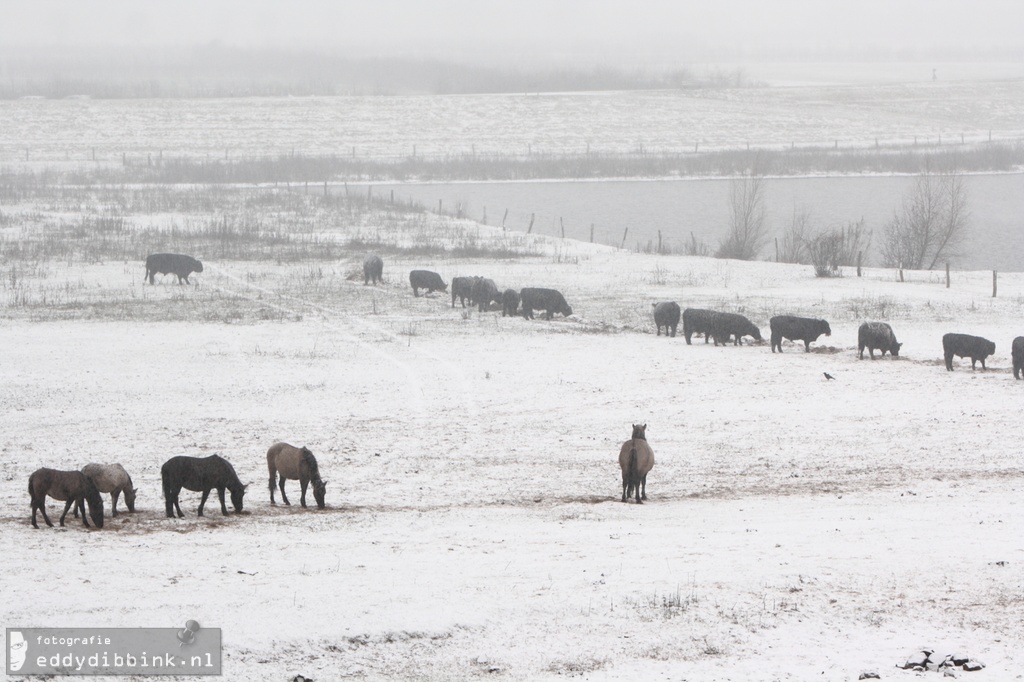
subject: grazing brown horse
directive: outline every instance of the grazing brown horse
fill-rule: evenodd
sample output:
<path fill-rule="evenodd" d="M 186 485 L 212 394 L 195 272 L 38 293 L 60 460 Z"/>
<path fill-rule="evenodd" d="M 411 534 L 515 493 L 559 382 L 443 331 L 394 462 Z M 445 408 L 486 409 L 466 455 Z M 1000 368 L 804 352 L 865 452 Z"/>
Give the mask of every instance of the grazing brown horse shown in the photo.
<path fill-rule="evenodd" d="M 307 447 L 298 448 L 280 441 L 269 448 L 267 454 L 267 461 L 269 473 L 269 486 L 272 505 L 277 503 L 274 498 L 275 480 L 280 475 L 279 484 L 282 500 L 286 505 L 290 505 L 285 493 L 285 479 L 299 479 L 301 487 L 301 504 L 305 509 L 307 485 L 312 482 L 314 495 L 318 508 L 323 509 L 325 505 L 325 494 L 326 482 L 320 479 L 317 462 L 311 451 Z"/>
<path fill-rule="evenodd" d="M 82 471 L 94 484 L 100 493 L 111 493 L 112 499 L 111 516 L 116 516 L 118 512 L 116 508 L 119 496 L 123 493 L 125 502 L 129 512 L 135 512 L 134 506 L 137 489 L 133 487 L 131 478 L 121 464 L 108 465 L 92 463 L 83 467 Z M 78 509 L 76 508 L 74 514 L 78 517 Z"/>
<path fill-rule="evenodd" d="M 654 465 L 654 458 L 653 451 L 647 442 L 645 434 L 647 424 L 639 425 L 634 424 L 631 439 L 624 442 L 620 450 L 619 461 L 622 472 L 622 502 L 626 502 L 635 490 L 635 501 L 639 504 L 646 499 L 646 476 Z"/>
<path fill-rule="evenodd" d="M 66 514 L 72 506 L 81 511 L 84 525 L 89 528 L 89 523 L 86 517 L 85 504 L 88 503 L 90 517 L 97 528 L 103 528 L 103 503 L 99 492 L 91 480 L 80 471 L 63 471 L 46 468 L 40 468 L 30 476 L 28 488 L 31 497 L 32 519 L 32 526 L 37 529 L 36 510 L 41 510 L 43 518 L 48 526 L 53 527 L 45 508 L 45 499 L 47 495 L 57 500 L 65 501 L 65 507 L 59 521 L 60 525 L 64 527 Z"/>

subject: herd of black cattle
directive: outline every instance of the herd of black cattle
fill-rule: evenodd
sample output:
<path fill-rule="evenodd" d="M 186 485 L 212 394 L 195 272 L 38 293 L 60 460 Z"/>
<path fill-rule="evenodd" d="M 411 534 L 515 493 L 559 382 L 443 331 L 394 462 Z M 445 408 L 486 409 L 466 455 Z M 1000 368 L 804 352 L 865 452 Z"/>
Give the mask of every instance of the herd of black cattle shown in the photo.
<path fill-rule="evenodd" d="M 733 341 L 734 345 L 741 345 L 741 338 L 748 336 L 759 342 L 763 341 L 759 328 L 744 316 L 736 313 L 690 308 L 682 311 L 676 302 L 653 303 L 653 314 L 658 336 L 664 328 L 666 336 L 675 337 L 681 318 L 686 343 L 690 345 L 693 334 L 703 335 L 706 343 L 713 341 L 715 346 Z M 518 292 L 510 288 L 501 293 L 493 280 L 481 277 L 454 277 L 451 284 L 452 308 L 458 298 L 464 307 L 467 299 L 483 313 L 494 303 L 502 305 L 502 316 L 515 316 L 521 303 L 524 318 L 532 319 L 534 309 L 546 310 L 548 320 L 556 312 L 570 317 L 572 310 L 561 293 L 554 289 L 525 288 Z M 831 336 L 831 328 L 826 320 L 785 315 L 770 318 L 771 351 L 782 353 L 782 340 L 803 341 L 806 353 L 810 351 L 810 345 L 822 335 Z M 986 370 L 985 359 L 995 352 L 995 343 L 981 337 L 950 332 L 942 337 L 946 370 L 953 371 L 953 357 L 971 357 L 973 370 L 979 360 Z M 872 360 L 876 350 L 898 358 L 901 345 L 889 324 L 880 322 L 864 322 L 858 329 L 858 351 L 861 359 L 866 348 Z M 437 272 L 413 269 L 408 277 L 415 297 L 421 289 L 428 293 L 448 290 L 448 286 Z M 384 261 L 378 256 L 370 254 L 364 261 L 364 284 L 381 282 Z M 1024 336 L 1013 339 L 1011 351 L 1015 379 L 1019 379 L 1024 368 Z"/>

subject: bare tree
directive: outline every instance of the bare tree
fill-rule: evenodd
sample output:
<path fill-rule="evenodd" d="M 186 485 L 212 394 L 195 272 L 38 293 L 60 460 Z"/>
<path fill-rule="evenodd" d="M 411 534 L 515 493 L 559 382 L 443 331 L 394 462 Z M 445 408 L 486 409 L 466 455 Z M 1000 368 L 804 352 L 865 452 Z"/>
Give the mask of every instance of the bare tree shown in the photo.
<path fill-rule="evenodd" d="M 734 179 L 730 186 L 730 232 L 726 239 L 721 242 L 715 256 L 719 258 L 731 258 L 743 260 L 751 260 L 757 257 L 768 240 L 764 202 L 766 165 L 762 156 L 756 155 L 751 168 L 743 177 Z"/>
<path fill-rule="evenodd" d="M 910 269 L 933 269 L 941 260 L 956 256 L 969 228 L 969 199 L 962 175 L 955 167 L 951 172 L 937 176 L 926 172 L 918 177 L 911 194 L 905 200 L 901 211 L 895 214 L 888 225 L 882 250 L 883 265 L 887 267 L 902 267 Z"/>
<path fill-rule="evenodd" d="M 787 263 L 808 263 L 807 244 L 810 238 L 810 229 L 811 217 L 809 212 L 804 207 L 798 208 L 794 205 L 790 226 L 783 235 L 779 242 L 778 257 L 780 262 Z"/>

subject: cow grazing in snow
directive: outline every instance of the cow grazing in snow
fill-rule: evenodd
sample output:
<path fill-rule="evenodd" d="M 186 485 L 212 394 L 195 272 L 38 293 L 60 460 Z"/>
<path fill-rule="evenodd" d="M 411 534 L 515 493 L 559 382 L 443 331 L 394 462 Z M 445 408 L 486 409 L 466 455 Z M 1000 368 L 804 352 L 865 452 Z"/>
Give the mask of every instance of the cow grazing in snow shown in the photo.
<path fill-rule="evenodd" d="M 716 312 L 711 310 L 688 308 L 682 312 L 683 332 L 687 344 L 691 345 L 691 338 L 693 334 L 703 334 L 705 339 L 705 343 L 709 342 L 711 329 L 711 321 Z"/>
<path fill-rule="evenodd" d="M 805 345 L 805 352 L 809 352 L 809 344 L 817 340 L 822 334 L 830 336 L 831 330 L 828 322 L 824 320 L 785 315 L 770 318 L 771 340 L 771 352 L 782 352 L 781 344 L 783 339 L 787 339 L 791 341 L 803 341 Z"/>
<path fill-rule="evenodd" d="M 418 289 L 425 289 L 428 294 L 434 291 L 447 291 L 447 285 L 443 280 L 438 273 L 425 270 L 412 270 L 409 276 L 410 284 L 414 292 L 414 296 L 418 297 Z"/>
<path fill-rule="evenodd" d="M 476 276 L 464 276 L 460 277 L 454 277 L 451 283 L 451 292 L 452 302 L 451 307 L 454 308 L 456 297 L 460 300 L 462 307 L 465 308 L 467 299 L 472 307 L 473 304 L 472 291 L 474 285 L 480 278 Z"/>
<path fill-rule="evenodd" d="M 947 333 L 942 337 L 945 362 L 947 371 L 953 371 L 952 361 L 954 356 L 963 358 L 970 357 L 972 362 L 972 370 L 976 368 L 976 362 L 980 360 L 983 369 L 987 369 L 985 363 L 985 359 L 995 352 L 995 343 L 981 337 L 956 333 Z"/>
<path fill-rule="evenodd" d="M 146 263 L 146 273 L 144 277 L 144 282 L 147 278 L 151 285 L 155 284 L 155 274 L 173 274 L 177 276 L 179 285 L 183 283 L 191 283 L 188 276 L 194 272 L 199 273 L 203 272 L 203 264 L 198 260 L 190 256 L 181 254 L 160 253 L 147 256 Z"/>
<path fill-rule="evenodd" d="M 1024 369 L 1024 337 L 1018 336 L 1012 341 L 1011 354 L 1015 379 L 1020 379 L 1021 370 Z"/>
<path fill-rule="evenodd" d="M 523 288 L 520 293 L 524 319 L 533 319 L 533 309 L 546 310 L 546 319 L 552 319 L 554 313 L 560 313 L 566 317 L 571 316 L 573 311 L 559 291 L 547 288 Z"/>
<path fill-rule="evenodd" d="M 370 254 L 365 257 L 363 263 L 364 285 L 368 285 L 371 281 L 376 284 L 382 281 L 383 263 L 382 259 L 377 254 Z"/>
<path fill-rule="evenodd" d="M 502 316 L 516 316 L 520 300 L 520 295 L 516 290 L 509 288 L 504 291 L 502 295 Z"/>
<path fill-rule="evenodd" d="M 714 345 L 718 346 L 720 341 L 725 346 L 731 337 L 735 338 L 734 345 L 742 345 L 741 338 L 748 335 L 759 342 L 763 340 L 759 328 L 744 316 L 736 313 L 719 312 L 712 315 L 710 323 L 711 327 L 710 334 L 714 341 Z"/>
<path fill-rule="evenodd" d="M 874 350 L 879 349 L 883 358 L 887 351 L 893 358 L 897 358 L 902 344 L 897 342 L 894 332 L 889 324 L 880 322 L 865 322 L 859 327 L 858 338 L 859 359 L 863 359 L 863 351 L 867 347 L 871 359 L 874 360 Z"/>
<path fill-rule="evenodd" d="M 661 335 L 661 328 L 664 327 L 666 336 L 675 337 L 680 319 L 680 306 L 675 302 L 661 302 L 652 304 L 653 310 L 653 314 L 657 329 L 657 335 Z"/>

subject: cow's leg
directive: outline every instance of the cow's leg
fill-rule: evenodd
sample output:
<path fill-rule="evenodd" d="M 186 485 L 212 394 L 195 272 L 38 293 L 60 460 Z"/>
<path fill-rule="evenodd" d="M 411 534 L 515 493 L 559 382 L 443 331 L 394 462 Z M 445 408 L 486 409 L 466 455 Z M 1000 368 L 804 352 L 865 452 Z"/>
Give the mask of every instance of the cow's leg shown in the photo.
<path fill-rule="evenodd" d="M 287 497 L 285 491 L 285 477 L 282 473 L 280 476 L 279 484 L 282 500 L 284 504 L 290 506 L 290 502 Z"/>
<path fill-rule="evenodd" d="M 225 502 L 225 489 L 223 486 L 217 488 L 220 504 L 222 511 L 222 515 L 228 515 Z"/>
<path fill-rule="evenodd" d="M 65 506 L 64 511 L 59 520 L 59 525 L 64 527 L 65 523 L 65 517 L 69 510 L 75 502 L 74 497 L 70 497 L 66 502 Z"/>
<path fill-rule="evenodd" d="M 198 516 L 203 516 L 203 510 L 206 502 L 211 491 L 211 489 L 205 489 L 202 494 L 201 500 L 198 509 Z"/>

